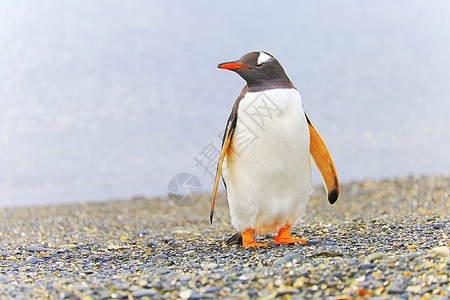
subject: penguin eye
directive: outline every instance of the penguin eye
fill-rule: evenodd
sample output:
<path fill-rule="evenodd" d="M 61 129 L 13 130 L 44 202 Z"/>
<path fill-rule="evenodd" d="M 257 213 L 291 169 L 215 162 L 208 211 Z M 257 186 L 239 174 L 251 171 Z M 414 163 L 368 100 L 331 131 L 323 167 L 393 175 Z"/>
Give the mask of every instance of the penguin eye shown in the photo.
<path fill-rule="evenodd" d="M 273 57 L 264 52 L 260 52 L 260 53 L 257 60 L 256 66 L 259 67 L 263 65 L 265 63 L 273 60 Z"/>

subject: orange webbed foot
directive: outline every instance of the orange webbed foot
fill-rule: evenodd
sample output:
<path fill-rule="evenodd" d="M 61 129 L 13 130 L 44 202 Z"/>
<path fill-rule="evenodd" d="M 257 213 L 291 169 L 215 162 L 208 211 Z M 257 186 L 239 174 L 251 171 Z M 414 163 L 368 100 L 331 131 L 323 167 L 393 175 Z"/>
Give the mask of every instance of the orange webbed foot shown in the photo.
<path fill-rule="evenodd" d="M 243 248 L 247 248 L 250 247 L 256 249 L 262 247 L 270 248 L 267 243 L 258 243 L 255 242 L 251 243 L 243 244 Z"/>
<path fill-rule="evenodd" d="M 307 243 L 307 240 L 301 239 L 292 238 L 290 237 L 291 233 L 291 226 L 289 225 L 285 225 L 284 227 L 279 230 L 278 235 L 274 237 L 274 243 L 279 245 L 281 244 L 285 244 L 285 245 L 298 243 L 305 244 Z"/>
<path fill-rule="evenodd" d="M 242 233 L 242 240 L 243 248 L 245 248 L 250 247 L 255 249 L 261 247 L 265 247 L 269 248 L 270 247 L 266 244 L 268 243 L 258 243 L 254 240 L 253 233 L 254 232 L 253 229 L 249 229 Z"/>
<path fill-rule="evenodd" d="M 275 239 L 274 243 L 279 245 L 283 244 L 287 245 L 290 244 L 294 244 L 298 243 L 305 244 L 307 243 L 307 240 L 301 239 L 292 238 L 289 238 L 285 239 Z"/>

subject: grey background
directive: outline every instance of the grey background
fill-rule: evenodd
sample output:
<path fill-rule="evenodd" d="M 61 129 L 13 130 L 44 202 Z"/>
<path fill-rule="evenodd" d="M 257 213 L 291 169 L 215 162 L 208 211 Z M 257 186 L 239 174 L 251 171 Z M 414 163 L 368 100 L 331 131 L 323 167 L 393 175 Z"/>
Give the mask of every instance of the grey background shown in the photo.
<path fill-rule="evenodd" d="M 270 1 L 213 3 L 209 2 L 105 1 L 86 2 L 74 1 L 7 1 L 0 4 L 0 206 L 30 205 L 126 198 L 139 195 L 150 196 L 166 195 L 168 182 L 178 173 L 189 172 L 200 178 L 204 191 L 212 191 L 213 183 L 194 160 L 209 143 L 221 144 L 218 135 L 222 132 L 232 106 L 244 83 L 236 74 L 216 69 L 217 63 L 237 59 L 248 51 L 265 50 L 276 56 L 301 93 L 306 111 L 328 146 L 336 165 L 341 181 L 387 178 L 400 176 L 449 173 L 450 167 L 450 122 L 448 117 L 450 92 L 450 5 L 448 1 L 378 1 L 370 3 L 346 0 L 337 3 L 329 1 Z M 315 183 L 321 182 L 315 172 Z"/>

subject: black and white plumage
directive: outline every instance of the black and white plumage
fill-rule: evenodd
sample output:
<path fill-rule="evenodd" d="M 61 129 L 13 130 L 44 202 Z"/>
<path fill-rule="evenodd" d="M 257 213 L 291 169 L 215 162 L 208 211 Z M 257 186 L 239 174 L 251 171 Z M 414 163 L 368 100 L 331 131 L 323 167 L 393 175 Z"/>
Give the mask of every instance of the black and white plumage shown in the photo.
<path fill-rule="evenodd" d="M 331 187 L 329 200 L 334 204 L 338 195 L 338 182 L 334 167 L 325 145 L 306 117 L 299 92 L 292 83 L 277 60 L 267 52 L 259 51 L 246 54 L 237 61 L 219 64 L 219 68 L 231 70 L 240 75 L 247 83 L 235 103 L 227 123 L 224 135 L 221 155 L 219 160 L 211 214 L 212 220 L 215 197 L 221 172 L 226 188 L 232 224 L 241 233 L 247 233 L 244 237 L 244 245 L 253 233 L 267 233 L 280 230 L 278 237 L 290 234 L 290 228 L 302 217 L 310 197 L 311 189 L 311 174 L 310 151 L 314 145 L 318 145 L 316 153 L 311 153 L 324 178 L 327 188 Z M 283 242 L 288 243 L 296 239 L 284 239 Z M 250 246 L 255 245 L 254 240 L 246 243 Z"/>

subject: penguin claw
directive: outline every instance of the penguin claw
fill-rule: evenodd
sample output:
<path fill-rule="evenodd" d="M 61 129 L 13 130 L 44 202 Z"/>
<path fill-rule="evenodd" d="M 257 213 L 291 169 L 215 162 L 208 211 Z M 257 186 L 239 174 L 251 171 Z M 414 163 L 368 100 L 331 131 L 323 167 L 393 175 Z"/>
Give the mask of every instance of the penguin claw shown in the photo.
<path fill-rule="evenodd" d="M 303 245 L 307 243 L 307 240 L 302 239 L 290 238 L 279 238 L 278 240 L 276 237 L 274 243 L 278 245 L 285 244 L 285 245 L 292 244 Z"/>
<path fill-rule="evenodd" d="M 261 247 L 271 248 L 266 244 L 268 243 L 257 243 L 254 238 L 253 236 L 254 230 L 252 229 L 247 229 L 246 231 L 242 233 L 242 242 L 243 248 L 252 247 L 250 248 L 258 249 Z"/>
<path fill-rule="evenodd" d="M 259 249 L 263 247 L 268 248 L 270 248 L 267 243 L 258 243 L 255 242 L 251 243 L 243 244 L 243 248 L 247 248 L 250 247 L 254 249 Z"/>
<path fill-rule="evenodd" d="M 308 240 L 301 239 L 291 238 L 291 226 L 289 225 L 285 225 L 284 227 L 279 230 L 278 235 L 274 237 L 274 243 L 279 245 L 284 244 L 286 245 L 291 244 L 298 244 L 296 243 L 306 244 Z"/>

